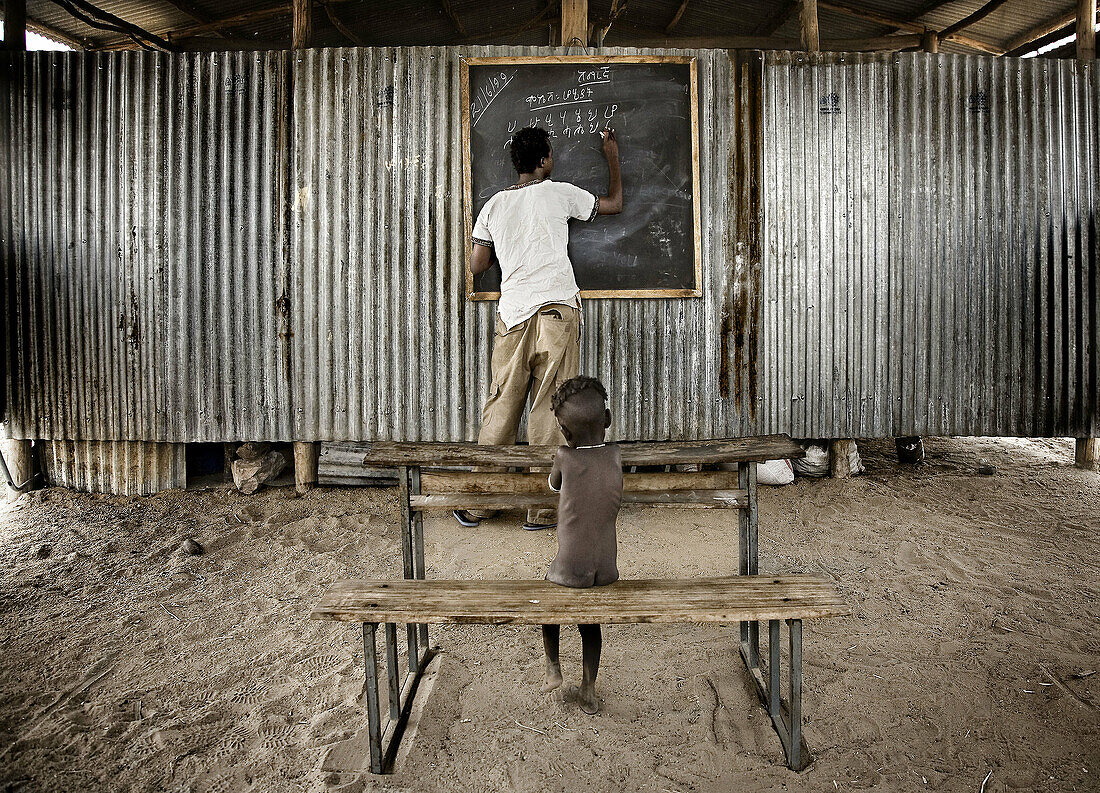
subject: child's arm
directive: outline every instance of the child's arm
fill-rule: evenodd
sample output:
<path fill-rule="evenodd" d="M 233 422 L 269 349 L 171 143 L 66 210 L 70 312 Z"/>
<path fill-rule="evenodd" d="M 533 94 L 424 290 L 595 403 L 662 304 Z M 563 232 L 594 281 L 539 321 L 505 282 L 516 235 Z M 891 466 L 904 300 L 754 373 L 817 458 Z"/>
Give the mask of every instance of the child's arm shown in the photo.
<path fill-rule="evenodd" d="M 548 483 L 551 490 L 555 492 L 560 492 L 562 484 L 562 475 L 557 452 L 555 452 L 551 472 L 549 476 Z"/>

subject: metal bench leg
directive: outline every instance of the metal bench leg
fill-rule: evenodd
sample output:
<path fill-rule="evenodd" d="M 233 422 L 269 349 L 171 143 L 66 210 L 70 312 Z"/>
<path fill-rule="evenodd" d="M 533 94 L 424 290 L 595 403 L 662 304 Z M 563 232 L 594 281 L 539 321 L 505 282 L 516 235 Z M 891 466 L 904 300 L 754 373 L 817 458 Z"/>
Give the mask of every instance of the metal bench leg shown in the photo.
<path fill-rule="evenodd" d="M 413 577 L 422 580 L 426 578 L 423 525 L 423 513 L 418 511 L 412 514 L 412 540 L 413 562 Z M 410 495 L 418 495 L 422 492 L 420 480 L 421 474 L 419 466 L 410 470 Z M 418 629 L 418 635 L 421 648 L 426 652 L 429 644 L 427 624 L 419 624 Z"/>
<path fill-rule="evenodd" d="M 367 701 L 371 772 L 377 774 L 382 774 L 382 740 L 379 707 L 378 675 L 375 639 L 376 623 L 363 623 L 364 662 L 366 674 L 366 687 L 365 694 Z"/>
<path fill-rule="evenodd" d="M 788 759 L 790 768 L 794 770 L 801 770 L 801 725 L 802 665 L 802 623 L 800 619 L 787 620 L 789 632 L 790 658 L 790 669 L 789 680 L 790 692 L 789 696 L 790 722 L 790 750 Z"/>
<path fill-rule="evenodd" d="M 389 702 L 389 717 L 391 722 L 398 722 L 401 713 L 400 695 L 401 691 L 400 676 L 398 666 L 398 655 L 396 627 L 396 623 L 385 623 L 385 641 L 387 660 L 387 667 Z"/>
<path fill-rule="evenodd" d="M 415 471 L 417 485 L 419 485 L 419 468 L 405 467 L 399 468 L 399 484 L 401 493 L 402 515 L 402 542 L 403 574 L 405 579 L 416 579 L 414 563 L 413 538 L 413 526 L 415 522 L 415 516 L 411 509 L 411 480 Z M 409 671 L 415 674 L 419 669 L 419 659 L 417 625 L 412 624 L 406 625 Z"/>
<path fill-rule="evenodd" d="M 780 620 L 769 620 L 769 665 L 768 710 L 773 722 L 782 723 L 780 690 Z"/>
<path fill-rule="evenodd" d="M 758 534 L 756 500 L 756 464 L 752 462 L 738 463 L 738 484 L 740 489 L 746 491 L 749 503 L 747 507 L 739 510 L 739 575 L 758 575 Z M 742 655 L 750 670 L 759 668 L 759 623 L 755 621 L 742 621 L 740 625 L 740 632 Z"/>

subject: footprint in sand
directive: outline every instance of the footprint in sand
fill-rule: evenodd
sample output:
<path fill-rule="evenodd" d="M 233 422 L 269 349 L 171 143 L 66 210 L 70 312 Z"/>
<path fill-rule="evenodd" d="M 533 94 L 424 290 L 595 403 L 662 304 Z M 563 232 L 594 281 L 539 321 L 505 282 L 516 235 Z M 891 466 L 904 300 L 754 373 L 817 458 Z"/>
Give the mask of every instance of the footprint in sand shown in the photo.
<path fill-rule="evenodd" d="M 260 746 L 265 749 L 273 750 L 282 748 L 290 744 L 293 733 L 293 727 L 289 725 L 278 725 L 262 729 L 259 734 L 260 738 Z"/>
<path fill-rule="evenodd" d="M 230 697 L 230 701 L 236 704 L 247 705 L 256 705 L 265 699 L 267 691 L 264 687 L 257 684 L 252 684 L 244 688 L 234 691 Z"/>
<path fill-rule="evenodd" d="M 319 655 L 307 658 L 299 662 L 301 667 L 310 678 L 320 678 L 328 675 L 334 672 L 336 667 L 342 659 L 340 655 L 328 654 L 326 655 Z"/>

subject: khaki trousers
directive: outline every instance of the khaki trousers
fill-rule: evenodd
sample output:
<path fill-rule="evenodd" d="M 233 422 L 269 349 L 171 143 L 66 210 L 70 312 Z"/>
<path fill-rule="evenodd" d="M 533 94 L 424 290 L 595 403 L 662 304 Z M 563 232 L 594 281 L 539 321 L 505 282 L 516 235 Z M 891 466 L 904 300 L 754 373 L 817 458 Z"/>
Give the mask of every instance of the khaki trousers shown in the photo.
<path fill-rule="evenodd" d="M 530 393 L 530 410 L 528 418 L 528 442 L 533 445 L 561 445 L 565 442 L 551 407 L 551 397 L 562 383 L 579 373 L 580 312 L 576 307 L 563 304 L 546 304 L 532 316 L 511 330 L 497 317 L 492 357 L 492 381 L 484 409 L 478 444 L 505 445 L 514 444 L 521 415 Z M 528 510 L 528 521 L 536 523 L 556 523 L 556 509 Z M 496 513 L 471 510 L 471 514 L 481 518 L 490 517 Z"/>

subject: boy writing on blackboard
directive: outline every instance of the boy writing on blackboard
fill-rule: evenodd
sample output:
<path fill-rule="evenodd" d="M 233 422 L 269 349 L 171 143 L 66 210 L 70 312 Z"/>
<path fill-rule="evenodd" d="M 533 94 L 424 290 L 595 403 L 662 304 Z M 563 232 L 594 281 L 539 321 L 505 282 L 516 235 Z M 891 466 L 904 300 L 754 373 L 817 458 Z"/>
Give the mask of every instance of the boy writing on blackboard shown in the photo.
<path fill-rule="evenodd" d="M 478 444 L 513 445 L 527 396 L 532 394 L 527 435 L 530 444 L 560 446 L 564 440 L 551 408 L 551 397 L 562 383 L 577 375 L 579 369 L 580 311 L 579 291 L 567 250 L 569 218 L 590 222 L 598 215 L 618 214 L 622 208 L 622 191 L 617 142 L 613 129 L 602 130 L 602 148 L 609 167 L 609 195 L 599 196 L 570 183 L 551 181 L 554 159 L 548 131 L 537 127 L 522 128 L 511 138 L 511 158 L 518 175 L 517 183 L 493 195 L 482 209 L 473 228 L 471 269 L 476 276 L 496 264 L 501 268 L 501 289 L 491 365 L 492 381 L 485 405 Z M 556 526 L 556 509 L 529 510 L 524 529 L 535 530 Z M 459 509 L 453 515 L 462 525 L 472 527 L 494 513 Z"/>

